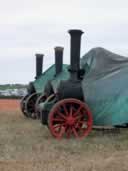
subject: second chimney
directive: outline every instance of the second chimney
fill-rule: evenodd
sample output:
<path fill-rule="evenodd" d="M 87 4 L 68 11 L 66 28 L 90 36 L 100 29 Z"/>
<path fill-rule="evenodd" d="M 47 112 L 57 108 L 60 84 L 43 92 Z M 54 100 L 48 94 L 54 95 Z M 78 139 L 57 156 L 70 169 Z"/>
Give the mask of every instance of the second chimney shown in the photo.
<path fill-rule="evenodd" d="M 58 75 L 61 71 L 62 73 L 63 65 L 63 52 L 64 48 L 62 47 L 56 47 L 54 48 L 55 52 L 55 73 L 56 71 L 55 75 Z"/>
<path fill-rule="evenodd" d="M 45 55 L 41 54 L 36 54 L 36 78 L 35 76 L 36 80 L 40 75 L 41 77 L 42 72 L 43 68 L 42 70 L 43 64 L 43 56 Z"/>
<path fill-rule="evenodd" d="M 78 79 L 78 73 L 80 69 L 80 54 L 81 40 L 81 36 L 83 32 L 80 30 L 70 30 L 68 31 L 71 37 L 71 43 L 70 41 L 71 46 L 70 55 L 70 67 L 71 79 L 76 80 Z"/>

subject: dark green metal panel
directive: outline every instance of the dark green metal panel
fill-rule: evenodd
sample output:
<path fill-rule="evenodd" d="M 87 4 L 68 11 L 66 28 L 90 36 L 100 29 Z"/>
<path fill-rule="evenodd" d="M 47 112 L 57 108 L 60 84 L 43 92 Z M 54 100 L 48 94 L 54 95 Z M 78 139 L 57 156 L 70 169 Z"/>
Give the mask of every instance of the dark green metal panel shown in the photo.
<path fill-rule="evenodd" d="M 58 85 L 59 86 L 60 81 L 69 79 L 69 75 L 70 73 L 68 71 L 68 65 L 65 65 L 63 68 L 63 72 L 62 72 L 55 77 L 53 79 L 51 82 L 54 92 L 58 91 L 57 90 Z"/>
<path fill-rule="evenodd" d="M 53 65 L 44 72 L 38 79 L 33 82 L 34 87 L 37 93 L 42 93 L 44 90 L 45 84 L 46 86 L 47 81 L 52 80 L 53 80 L 52 83 L 54 86 L 55 89 L 61 79 L 64 78 L 64 79 L 68 78 L 68 74 L 69 76 L 67 69 L 68 65 L 64 64 L 63 65 L 63 72 L 62 72 L 57 76 L 55 76 L 55 65 Z"/>

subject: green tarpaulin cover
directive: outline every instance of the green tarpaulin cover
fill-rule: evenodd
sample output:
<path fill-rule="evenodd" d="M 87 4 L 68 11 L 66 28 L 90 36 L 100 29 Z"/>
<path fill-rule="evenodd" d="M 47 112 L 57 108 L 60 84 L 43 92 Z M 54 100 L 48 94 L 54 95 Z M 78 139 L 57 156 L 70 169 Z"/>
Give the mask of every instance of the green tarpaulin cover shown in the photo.
<path fill-rule="evenodd" d="M 86 73 L 82 82 L 82 86 L 84 97 L 85 102 L 87 103 L 93 115 L 93 119 L 94 125 L 122 125 L 128 123 L 128 58 L 115 54 L 106 50 L 102 48 L 94 48 L 82 57 L 81 62 L 81 67 L 85 69 Z"/>

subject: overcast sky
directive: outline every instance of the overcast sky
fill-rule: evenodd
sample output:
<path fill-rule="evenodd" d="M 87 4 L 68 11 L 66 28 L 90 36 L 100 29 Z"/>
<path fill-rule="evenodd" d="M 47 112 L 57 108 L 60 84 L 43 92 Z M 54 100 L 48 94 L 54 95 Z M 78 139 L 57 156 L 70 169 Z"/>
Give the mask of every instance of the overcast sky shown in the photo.
<path fill-rule="evenodd" d="M 35 74 L 35 53 L 41 53 L 45 54 L 44 59 L 44 70 L 49 66 L 54 63 L 54 46 L 64 46 L 64 62 L 69 64 L 69 49 L 70 51 L 69 42 L 70 38 L 66 30 L 73 29 L 82 29 L 85 33 L 82 37 L 81 56 L 89 50 L 94 47 L 103 47 L 116 53 L 128 56 L 128 0 L 9 0 L 0 0 L 0 84 L 11 83 L 27 83 L 30 81 L 34 80 Z"/>

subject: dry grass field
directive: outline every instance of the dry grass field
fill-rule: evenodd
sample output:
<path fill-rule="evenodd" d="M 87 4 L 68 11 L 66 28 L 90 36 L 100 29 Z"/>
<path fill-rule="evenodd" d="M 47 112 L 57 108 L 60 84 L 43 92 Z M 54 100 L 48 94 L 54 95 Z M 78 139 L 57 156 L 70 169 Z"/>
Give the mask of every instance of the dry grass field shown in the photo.
<path fill-rule="evenodd" d="M 128 171 L 128 129 L 124 129 L 121 130 L 120 134 L 115 134 L 111 133 L 107 134 L 103 134 L 102 132 L 93 131 L 89 136 L 82 141 L 77 140 L 73 139 L 69 140 L 65 139 L 59 140 L 54 139 L 47 128 L 41 125 L 39 121 L 25 118 L 21 113 L 20 110 L 6 110 L 6 106 L 4 109 L 0 111 L 0 171 Z"/>

